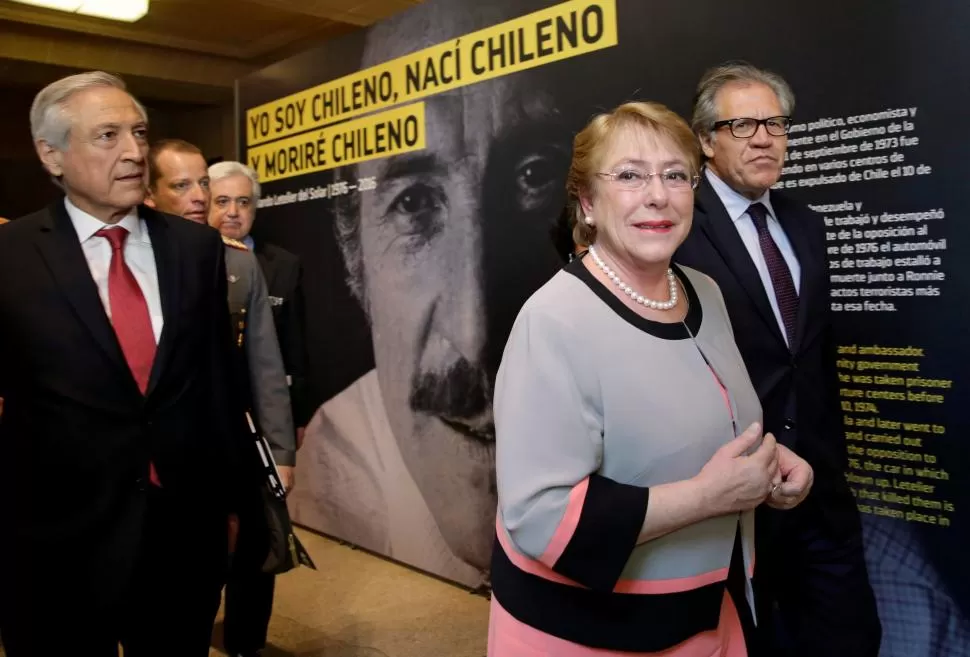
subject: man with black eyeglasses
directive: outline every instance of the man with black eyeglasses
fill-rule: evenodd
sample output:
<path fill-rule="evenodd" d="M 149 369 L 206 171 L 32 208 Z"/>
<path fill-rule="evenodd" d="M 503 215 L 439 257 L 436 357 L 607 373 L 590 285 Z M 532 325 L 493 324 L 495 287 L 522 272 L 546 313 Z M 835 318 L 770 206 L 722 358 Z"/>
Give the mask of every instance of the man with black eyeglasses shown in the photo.
<path fill-rule="evenodd" d="M 823 222 L 810 209 L 771 188 L 780 179 L 784 161 L 795 96 L 782 77 L 741 62 L 731 62 L 707 71 L 698 85 L 691 124 L 700 141 L 707 164 L 695 196 L 694 228 L 674 260 L 711 275 L 721 288 L 739 348 L 763 406 L 764 429 L 808 461 L 816 474 L 813 488 L 805 502 L 792 512 L 773 510 L 770 499 L 758 509 L 755 590 L 758 623 L 749 654 L 778 656 L 875 657 L 879 650 L 881 629 L 864 559 L 860 521 L 854 500 L 845 481 L 846 453 L 835 386 L 835 350 L 831 330 Z M 779 463 L 784 477 L 787 464 Z"/>

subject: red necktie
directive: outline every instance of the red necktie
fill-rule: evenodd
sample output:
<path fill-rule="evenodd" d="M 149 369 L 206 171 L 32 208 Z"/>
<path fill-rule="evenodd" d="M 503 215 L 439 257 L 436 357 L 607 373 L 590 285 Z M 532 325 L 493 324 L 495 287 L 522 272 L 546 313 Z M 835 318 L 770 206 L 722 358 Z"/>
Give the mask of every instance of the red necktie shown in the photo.
<path fill-rule="evenodd" d="M 107 239 L 112 250 L 108 279 L 108 293 L 111 312 L 111 322 L 128 365 L 142 394 L 146 394 L 156 350 L 156 344 L 148 306 L 142 291 L 124 258 L 124 245 L 129 234 L 126 228 L 100 229 L 95 235 Z M 159 485 L 157 474 L 152 463 L 150 475 L 152 483 Z"/>

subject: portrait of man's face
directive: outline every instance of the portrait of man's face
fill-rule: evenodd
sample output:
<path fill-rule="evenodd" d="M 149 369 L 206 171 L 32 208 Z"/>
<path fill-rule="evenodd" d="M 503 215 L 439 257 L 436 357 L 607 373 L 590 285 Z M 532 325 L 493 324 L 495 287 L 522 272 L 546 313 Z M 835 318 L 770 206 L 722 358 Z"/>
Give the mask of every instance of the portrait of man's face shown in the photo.
<path fill-rule="evenodd" d="M 522 301 L 554 272 L 558 261 L 548 233 L 565 203 L 563 182 L 570 158 L 570 135 L 559 119 L 552 94 L 527 71 L 434 96 L 425 101 L 427 145 L 424 150 L 360 164 L 356 175 L 376 178 L 378 188 L 360 197 L 358 234 L 360 259 L 357 286 L 370 321 L 377 374 L 387 415 L 404 460 L 448 544 L 457 555 L 477 568 L 487 568 L 490 558 L 497 501 L 494 480 L 494 430 L 491 407 L 495 365 L 512 322 L 494 316 L 513 317 Z M 517 282 L 522 290 L 512 294 L 489 278 L 492 271 L 515 272 L 520 261 L 529 274 Z M 456 15 L 450 14 L 447 35 L 473 30 L 474 26 L 455 26 Z M 404 53 L 388 51 L 384 41 L 374 64 Z M 414 34 L 414 27 L 398 26 L 399 34 Z M 502 313 L 495 304 L 508 305 Z M 494 268 L 487 263 L 502 259 Z"/>

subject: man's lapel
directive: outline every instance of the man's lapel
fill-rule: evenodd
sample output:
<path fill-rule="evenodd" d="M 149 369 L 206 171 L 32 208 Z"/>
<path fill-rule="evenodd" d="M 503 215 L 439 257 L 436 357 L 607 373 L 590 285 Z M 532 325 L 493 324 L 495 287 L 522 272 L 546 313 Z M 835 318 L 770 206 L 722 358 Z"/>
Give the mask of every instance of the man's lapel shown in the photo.
<path fill-rule="evenodd" d="M 137 387 L 100 297 L 77 234 L 62 198 L 52 203 L 48 210 L 48 221 L 42 225 L 36 244 L 59 289 L 71 305 L 81 324 L 88 329 L 97 345 L 106 355 L 111 363 L 125 373 L 133 387 Z"/>
<path fill-rule="evenodd" d="M 762 281 L 755 265 L 746 247 L 722 202 L 704 174 L 695 195 L 695 225 L 701 229 L 727 264 L 731 272 L 748 295 L 769 329 L 779 340 L 784 341 Z"/>
<path fill-rule="evenodd" d="M 148 395 L 154 390 L 172 352 L 172 347 L 175 342 L 179 328 L 179 312 L 180 272 L 178 243 L 171 234 L 171 229 L 164 218 L 150 208 L 139 206 L 139 216 L 144 220 L 149 232 L 155 261 L 164 323 L 149 382 Z"/>

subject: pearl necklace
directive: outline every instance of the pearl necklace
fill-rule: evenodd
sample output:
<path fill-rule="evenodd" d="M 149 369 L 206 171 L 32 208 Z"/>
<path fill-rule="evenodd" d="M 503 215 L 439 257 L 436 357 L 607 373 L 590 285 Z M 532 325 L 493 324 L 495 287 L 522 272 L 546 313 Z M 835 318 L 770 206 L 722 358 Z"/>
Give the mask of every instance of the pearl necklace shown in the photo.
<path fill-rule="evenodd" d="M 646 298 L 638 294 L 628 285 L 618 277 L 614 271 L 607 266 L 593 246 L 589 246 L 588 252 L 596 264 L 612 282 L 618 286 L 622 291 L 638 304 L 657 310 L 666 311 L 675 307 L 678 302 L 677 284 L 676 277 L 672 269 L 668 268 L 666 273 L 669 289 L 669 301 L 657 301 Z"/>

